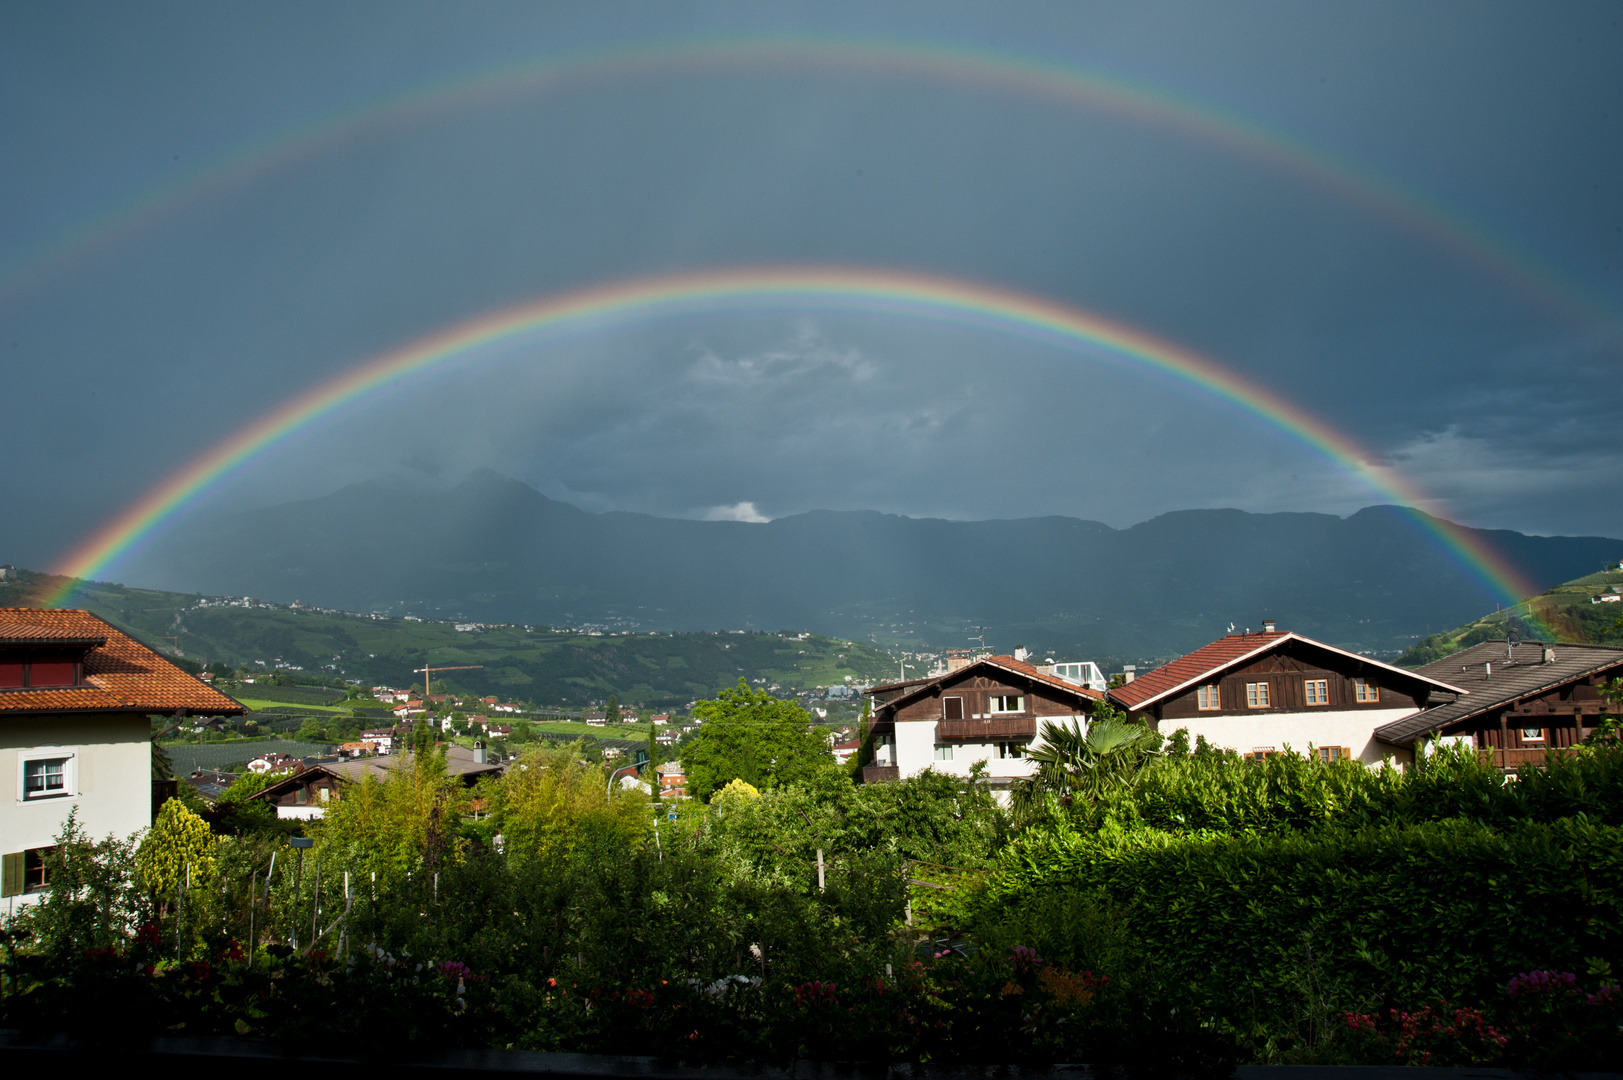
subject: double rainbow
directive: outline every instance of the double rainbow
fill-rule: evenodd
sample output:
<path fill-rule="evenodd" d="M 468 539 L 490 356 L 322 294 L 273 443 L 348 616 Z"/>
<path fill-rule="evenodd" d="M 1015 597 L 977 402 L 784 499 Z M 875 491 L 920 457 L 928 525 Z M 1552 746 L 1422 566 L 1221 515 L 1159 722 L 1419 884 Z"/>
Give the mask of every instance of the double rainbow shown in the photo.
<path fill-rule="evenodd" d="M 1413 520 L 1495 594 L 1512 605 L 1536 591 L 1504 560 L 1469 533 L 1426 511 L 1428 499 L 1394 471 L 1371 464 L 1371 455 L 1352 440 L 1285 399 L 1202 356 L 1144 332 L 1064 304 L 984 284 L 899 271 L 832 267 L 753 267 L 638 278 L 554 295 L 476 317 L 374 358 L 290 400 L 194 459 L 97 531 L 64 559 L 56 571 L 73 579 L 90 579 L 107 571 L 173 515 L 205 495 L 236 468 L 327 415 L 431 368 L 496 352 L 502 345 L 541 333 L 619 325 L 671 315 L 723 308 L 825 306 L 971 324 L 995 331 L 1037 338 L 1071 350 L 1164 374 L 1254 415 L 1411 509 Z M 46 606 L 63 606 L 79 582 L 71 581 L 46 599 Z"/>
<path fill-rule="evenodd" d="M 75 226 L 0 271 L 0 297 L 129 237 L 207 198 L 362 137 L 451 113 L 549 91 L 609 81 L 687 73 L 808 71 L 833 74 L 849 71 L 970 86 L 1057 103 L 1173 133 L 1291 176 L 1307 186 L 1360 207 L 1567 318 L 1616 336 L 1620 324 L 1613 305 L 1460 215 L 1365 168 L 1231 111 L 1083 66 L 941 42 L 816 37 L 803 35 L 663 39 L 531 59 L 420 84 L 293 127 L 248 145 Z"/>

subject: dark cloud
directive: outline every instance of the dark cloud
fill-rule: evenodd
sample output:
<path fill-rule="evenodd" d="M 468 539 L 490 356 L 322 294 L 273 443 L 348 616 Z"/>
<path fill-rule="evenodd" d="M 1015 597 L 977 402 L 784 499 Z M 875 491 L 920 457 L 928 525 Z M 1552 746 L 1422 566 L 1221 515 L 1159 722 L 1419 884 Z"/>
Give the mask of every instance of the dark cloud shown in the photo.
<path fill-rule="evenodd" d="M 1357 10 L 1133 5 L 710 7 L 561 12 L 524 5 L 462 8 L 354 3 L 251 10 L 152 4 L 135 14 L 73 5 L 6 9 L 0 28 L 0 265 L 15 270 L 0 301 L 8 405 L 0 499 L 52 511 L 7 517 L 6 556 L 43 563 L 102 508 L 110 511 L 261 412 L 368 357 L 477 314 L 567 288 L 656 272 L 745 264 L 807 262 L 889 266 L 966 277 L 1083 306 L 1201 351 L 1337 426 L 1466 522 L 1532 531 L 1623 534 L 1623 449 L 1613 435 L 1623 396 L 1623 36 L 1610 6 L 1363 5 Z M 263 456 L 213 496 L 220 506 L 298 498 L 379 474 L 449 479 L 486 465 L 586 507 L 694 516 L 769 517 L 824 506 L 969 518 L 1063 512 L 1124 525 L 1167 509 L 1217 505 L 1344 512 L 1386 498 L 1258 418 L 1154 374 L 959 325 L 789 305 L 773 310 L 728 310 L 535 342 L 379 396 Z M 77 227 L 210 161 L 379 95 L 532 56 L 622 41 L 747 30 L 946 41 L 1089 65 L 1262 126 L 1440 208 L 1429 233 L 1304 175 L 1171 129 L 988 86 L 874 71 L 726 69 L 599 79 L 412 117 L 239 178 L 35 276 L 28 260 Z M 1452 221 L 1512 252 L 1509 275 L 1437 241 Z"/>

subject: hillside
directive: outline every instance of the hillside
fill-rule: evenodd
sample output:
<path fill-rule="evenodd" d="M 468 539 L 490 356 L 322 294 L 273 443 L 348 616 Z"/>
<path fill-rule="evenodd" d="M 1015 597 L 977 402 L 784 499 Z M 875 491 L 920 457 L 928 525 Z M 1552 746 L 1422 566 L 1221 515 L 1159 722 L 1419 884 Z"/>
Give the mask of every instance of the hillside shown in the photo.
<path fill-rule="evenodd" d="M 1398 659 L 1401 666 L 1418 667 L 1485 640 L 1503 639 L 1512 628 L 1525 640 L 1550 640 L 1597 644 L 1623 645 L 1623 601 L 1592 603 L 1592 596 L 1623 593 L 1623 571 L 1614 570 L 1582 576 L 1554 587 L 1525 602 L 1466 623 L 1449 631 L 1426 637 Z"/>
<path fill-rule="evenodd" d="M 444 491 L 365 483 L 316 499 L 184 523 L 145 546 L 120 573 L 125 581 L 148 587 L 309 602 L 353 611 L 640 631 L 803 630 L 892 648 L 962 647 L 984 625 L 988 644 L 1003 651 L 1022 643 L 1042 653 L 1104 663 L 1176 655 L 1212 640 L 1233 624 L 1255 626 L 1264 618 L 1343 647 L 1389 654 L 1494 609 L 1498 599 L 1404 509 L 1372 506 L 1352 515 L 1195 510 L 1169 513 L 1126 529 L 1062 516 L 976 522 L 917 519 L 871 512 L 811 512 L 759 524 L 664 519 L 632 513 L 587 513 L 492 472 L 478 472 Z M 1623 542 L 1599 538 L 1537 537 L 1502 531 L 1476 531 L 1476 539 L 1498 550 L 1543 589 L 1623 556 Z"/>
<path fill-rule="evenodd" d="M 293 608 L 257 601 L 250 607 L 233 606 L 224 599 L 93 583 L 74 600 L 150 644 L 207 664 L 219 660 L 235 668 L 260 666 L 404 687 L 422 679 L 411 671 L 424 666 L 483 664 L 483 670 L 455 671 L 440 675 L 452 690 L 574 708 L 616 693 L 625 704 L 679 705 L 744 678 L 777 688 L 781 695 L 821 685 L 879 680 L 895 673 L 894 660 L 874 647 L 822 637 L 760 633 L 624 634 L 499 625 L 459 632 L 452 623 Z M 0 606 L 27 605 L 56 579 L 24 570 L 19 581 L 0 583 Z M 313 711 L 326 701 L 318 690 L 291 699 Z M 275 700 L 289 701 L 288 689 L 280 688 Z"/>

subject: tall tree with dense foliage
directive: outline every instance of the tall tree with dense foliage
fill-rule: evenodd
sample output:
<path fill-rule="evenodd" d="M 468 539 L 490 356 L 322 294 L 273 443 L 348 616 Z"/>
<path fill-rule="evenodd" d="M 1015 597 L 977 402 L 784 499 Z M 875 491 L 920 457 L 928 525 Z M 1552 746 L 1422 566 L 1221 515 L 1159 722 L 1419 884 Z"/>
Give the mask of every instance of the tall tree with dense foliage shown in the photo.
<path fill-rule="evenodd" d="M 810 715 L 795 703 L 777 698 L 740 678 L 736 686 L 694 706 L 692 714 L 703 722 L 696 737 L 685 747 L 681 758 L 690 795 L 707 801 L 711 794 L 736 778 L 762 790 L 806 780 L 834 762 L 825 733 L 812 728 Z"/>
<path fill-rule="evenodd" d="M 650 827 L 646 796 L 640 790 L 609 783 L 610 769 L 583 761 L 578 745 L 560 746 L 545 744 L 528 747 L 518 760 L 510 764 L 503 779 L 492 787 L 498 823 L 508 858 L 523 860 L 570 854 L 588 833 L 611 833 L 625 850 L 634 848 Z"/>
<path fill-rule="evenodd" d="M 380 878 L 402 876 L 420 867 L 429 868 L 462 861 L 466 845 L 458 834 L 469 796 L 465 787 L 447 773 L 443 750 L 417 753 L 382 781 L 367 774 L 359 784 L 349 785 L 333 800 L 316 830 L 322 855 L 336 855 L 340 864 L 361 871 L 377 872 Z"/>

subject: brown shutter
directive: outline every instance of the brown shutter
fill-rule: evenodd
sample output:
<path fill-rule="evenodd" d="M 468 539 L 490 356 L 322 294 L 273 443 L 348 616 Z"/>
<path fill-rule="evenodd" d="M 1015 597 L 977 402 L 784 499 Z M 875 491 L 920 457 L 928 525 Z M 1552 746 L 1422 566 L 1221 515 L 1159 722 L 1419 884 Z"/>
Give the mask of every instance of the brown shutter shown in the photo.
<path fill-rule="evenodd" d="M 24 873 L 25 853 L 20 852 L 3 855 L 3 883 L 3 888 L 0 888 L 0 897 L 10 897 L 22 894 L 24 890 Z"/>

